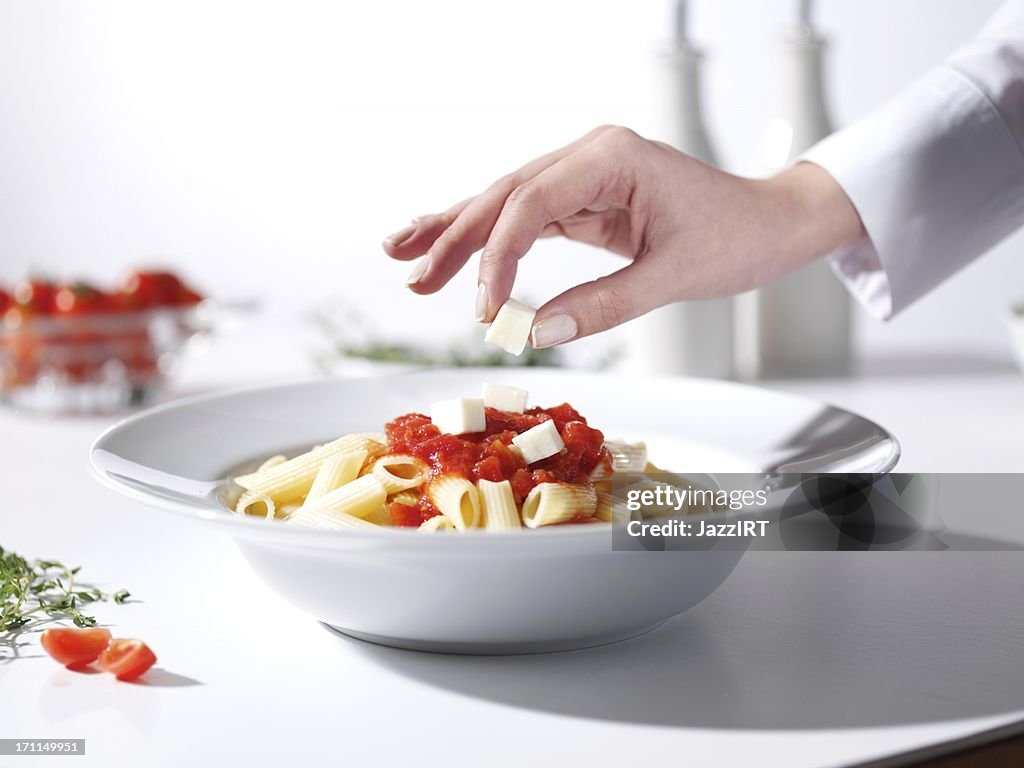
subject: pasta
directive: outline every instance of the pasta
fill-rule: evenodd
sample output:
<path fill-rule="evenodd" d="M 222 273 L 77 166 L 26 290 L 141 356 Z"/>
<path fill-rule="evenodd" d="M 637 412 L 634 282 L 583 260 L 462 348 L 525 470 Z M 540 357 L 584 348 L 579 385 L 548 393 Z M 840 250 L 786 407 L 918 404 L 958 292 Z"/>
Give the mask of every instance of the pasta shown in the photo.
<path fill-rule="evenodd" d="M 427 476 L 427 468 L 424 462 L 416 457 L 401 455 L 385 455 L 375 461 L 372 469 L 373 475 L 380 480 L 389 494 L 394 494 L 422 485 Z"/>
<path fill-rule="evenodd" d="M 338 510 L 325 510 L 305 507 L 300 509 L 287 519 L 287 523 L 328 530 L 342 530 L 358 528 L 373 529 L 379 527 L 368 521 Z"/>
<path fill-rule="evenodd" d="M 236 505 L 236 511 L 241 514 L 263 517 L 271 519 L 275 516 L 276 510 L 276 506 L 272 498 L 265 494 L 257 492 L 247 491 L 240 496 Z"/>
<path fill-rule="evenodd" d="M 473 483 L 466 478 L 455 476 L 442 476 L 433 480 L 429 485 L 427 494 L 430 502 L 442 515 L 450 520 L 456 529 L 461 530 L 477 527 L 480 520 L 480 506 L 478 492 Z"/>
<path fill-rule="evenodd" d="M 385 503 L 387 494 L 383 485 L 374 475 L 365 475 L 329 492 L 310 503 L 303 506 L 299 513 L 338 513 L 359 518 L 364 518 L 373 513 Z"/>
<path fill-rule="evenodd" d="M 586 485 L 562 483 L 541 483 L 534 487 L 523 503 L 522 514 L 523 523 L 529 528 L 533 528 L 567 522 L 576 518 L 585 518 L 592 517 L 596 509 L 597 501 L 596 492 L 592 486 Z"/>
<path fill-rule="evenodd" d="M 345 436 L 265 470 L 235 478 L 236 483 L 247 490 L 262 493 L 272 498 L 278 503 L 287 503 L 301 500 L 307 495 L 320 468 L 326 459 L 334 455 L 364 449 L 369 453 L 380 455 L 386 450 L 386 442 L 375 438 L 383 436 L 364 434 L 354 434 Z"/>
<path fill-rule="evenodd" d="M 337 454 L 326 459 L 318 471 L 311 487 L 303 502 L 305 506 L 334 490 L 354 480 L 359 474 L 367 457 L 367 451 L 364 447 L 355 451 Z"/>
<path fill-rule="evenodd" d="M 443 515 L 436 515 L 420 524 L 419 530 L 425 532 L 433 532 L 449 530 L 453 530 L 455 527 L 451 520 Z"/>
<path fill-rule="evenodd" d="M 504 530 L 517 529 L 521 527 L 521 519 L 515 501 L 511 486 L 508 481 L 494 482 L 481 479 L 477 485 L 484 522 L 484 527 L 488 530 Z"/>
<path fill-rule="evenodd" d="M 239 514 L 324 530 L 343 531 L 407 527 L 425 532 L 514 531 L 569 524 L 613 522 L 624 515 L 611 494 L 613 475 L 618 472 L 641 472 L 647 465 L 646 447 L 641 443 L 608 442 L 568 403 L 549 408 L 526 408 L 528 392 L 503 385 L 484 385 L 483 420 L 476 409 L 477 399 L 444 401 L 460 404 L 459 409 L 432 408 L 433 417 L 412 412 L 387 423 L 385 433 L 349 434 L 288 459 L 283 453 L 264 460 L 256 471 L 235 478 L 234 494 L 227 494 L 224 501 Z"/>

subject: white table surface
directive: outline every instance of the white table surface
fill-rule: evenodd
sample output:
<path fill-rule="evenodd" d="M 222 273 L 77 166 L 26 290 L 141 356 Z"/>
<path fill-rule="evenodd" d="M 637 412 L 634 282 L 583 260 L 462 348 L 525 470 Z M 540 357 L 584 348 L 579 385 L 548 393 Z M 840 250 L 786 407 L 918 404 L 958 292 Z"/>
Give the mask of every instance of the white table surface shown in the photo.
<path fill-rule="evenodd" d="M 127 586 L 142 602 L 95 609 L 116 635 L 142 637 L 161 659 L 144 684 L 119 684 L 107 675 L 68 672 L 41 655 L 36 634 L 21 635 L 15 660 L 0 661 L 0 738 L 87 738 L 87 755 L 74 763 L 101 766 L 240 764 L 262 766 L 335 762 L 353 765 L 516 765 L 582 764 L 820 766 L 849 765 L 1023 719 L 1024 552 L 749 553 L 724 586 L 702 604 L 641 639 L 589 651 L 528 657 L 457 657 L 394 651 L 337 636 L 290 607 L 255 578 L 228 537 L 135 504 L 101 487 L 86 472 L 86 448 L 109 419 L 42 420 L 0 410 L 0 471 L 3 481 L 0 544 L 31 557 L 53 557 L 84 566 L 81 577 L 110 590 Z M 969 376 L 904 377 L 771 384 L 853 408 L 893 429 L 904 445 L 907 470 L 1024 471 L 1024 382 L 1009 372 Z M 180 388 L 190 391 L 225 382 L 217 354 L 187 371 Z M 983 517 L 974 529 L 967 513 L 959 530 L 999 537 L 999 516 Z M 32 765 L 45 757 L 0 757 L 0 766 Z"/>

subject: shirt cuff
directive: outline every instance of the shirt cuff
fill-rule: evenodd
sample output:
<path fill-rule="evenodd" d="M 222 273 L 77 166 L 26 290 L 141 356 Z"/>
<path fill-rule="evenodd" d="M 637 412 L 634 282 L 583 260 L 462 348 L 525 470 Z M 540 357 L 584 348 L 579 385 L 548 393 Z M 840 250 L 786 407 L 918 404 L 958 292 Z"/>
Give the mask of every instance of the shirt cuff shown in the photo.
<path fill-rule="evenodd" d="M 822 166 L 843 188 L 862 219 L 868 238 L 829 256 L 834 270 L 873 315 L 888 320 L 1016 229 L 1024 219 L 1024 156 L 999 111 L 971 80 L 947 66 L 933 70 L 868 117 L 818 143 L 798 159 Z"/>

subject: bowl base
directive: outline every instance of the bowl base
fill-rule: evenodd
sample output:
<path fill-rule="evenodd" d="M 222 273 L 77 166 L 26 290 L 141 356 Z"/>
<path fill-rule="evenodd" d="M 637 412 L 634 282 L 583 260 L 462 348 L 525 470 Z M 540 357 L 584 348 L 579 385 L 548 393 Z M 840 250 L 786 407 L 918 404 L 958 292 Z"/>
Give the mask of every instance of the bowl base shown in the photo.
<path fill-rule="evenodd" d="M 466 655 L 517 655 L 559 652 L 577 650 L 610 644 L 636 638 L 653 630 L 665 623 L 666 619 L 651 624 L 608 634 L 563 640 L 511 642 L 468 642 L 423 640 L 383 636 L 349 629 L 321 622 L 325 628 L 351 638 L 370 643 L 406 650 L 434 653 Z"/>

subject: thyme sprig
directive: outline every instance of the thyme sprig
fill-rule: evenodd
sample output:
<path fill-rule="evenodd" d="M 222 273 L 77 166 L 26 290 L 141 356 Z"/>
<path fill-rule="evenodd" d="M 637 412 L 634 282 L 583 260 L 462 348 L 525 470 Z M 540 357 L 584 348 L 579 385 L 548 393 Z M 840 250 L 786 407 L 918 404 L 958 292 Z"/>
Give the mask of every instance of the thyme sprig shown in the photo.
<path fill-rule="evenodd" d="M 37 620 L 70 620 L 77 627 L 90 627 L 96 624 L 95 617 L 84 612 L 83 607 L 95 602 L 109 600 L 120 605 L 129 599 L 130 593 L 123 589 L 111 594 L 92 586 L 76 583 L 76 578 L 81 566 L 69 567 L 56 560 L 38 560 L 30 561 L 16 553 L 0 547 L 0 636 L 23 628 Z"/>

